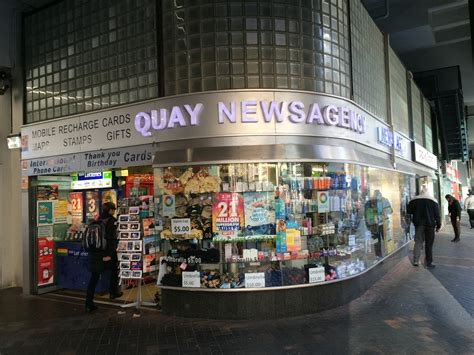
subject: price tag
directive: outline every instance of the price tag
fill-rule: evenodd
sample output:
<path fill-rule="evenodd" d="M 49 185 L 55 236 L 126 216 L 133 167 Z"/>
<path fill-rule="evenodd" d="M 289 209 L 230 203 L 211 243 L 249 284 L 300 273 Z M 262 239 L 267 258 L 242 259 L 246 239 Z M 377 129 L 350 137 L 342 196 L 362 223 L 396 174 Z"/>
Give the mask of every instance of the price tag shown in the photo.
<path fill-rule="evenodd" d="M 355 246 L 356 244 L 356 236 L 354 235 L 349 235 L 348 238 L 348 245 L 351 246 Z"/>
<path fill-rule="evenodd" d="M 325 268 L 323 267 L 318 267 L 314 268 L 310 268 L 309 271 L 309 283 L 315 283 L 325 281 Z"/>
<path fill-rule="evenodd" d="M 190 233 L 191 229 L 191 225 L 190 220 L 189 218 L 184 218 L 180 219 L 173 219 L 171 220 L 171 224 L 172 234 L 179 235 L 186 234 Z"/>
<path fill-rule="evenodd" d="M 200 288 L 200 273 L 196 271 L 190 272 L 184 272 L 186 271 L 182 272 L 182 287 L 191 288 Z"/>
<path fill-rule="evenodd" d="M 245 288 L 264 288 L 265 286 L 265 273 L 261 272 L 263 273 L 245 273 Z"/>

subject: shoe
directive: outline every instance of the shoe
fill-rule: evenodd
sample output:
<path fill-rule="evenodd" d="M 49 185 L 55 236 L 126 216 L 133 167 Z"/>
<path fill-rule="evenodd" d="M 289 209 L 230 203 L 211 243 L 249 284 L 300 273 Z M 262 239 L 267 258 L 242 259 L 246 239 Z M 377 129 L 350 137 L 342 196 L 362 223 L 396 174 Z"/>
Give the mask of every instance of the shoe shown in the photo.
<path fill-rule="evenodd" d="M 451 242 L 456 242 L 457 241 L 455 237 L 454 239 L 451 240 Z"/>
<path fill-rule="evenodd" d="M 95 312 L 98 308 L 96 305 L 86 305 L 85 307 L 86 313 L 91 313 Z"/>
<path fill-rule="evenodd" d="M 413 264 L 412 265 L 416 267 L 420 266 L 419 265 L 419 263 L 417 262 L 413 262 Z"/>
<path fill-rule="evenodd" d="M 458 238 L 456 239 L 452 240 L 455 242 L 460 242 L 460 238 Z"/>
<path fill-rule="evenodd" d="M 117 292 L 119 293 L 111 294 L 109 296 L 110 299 L 120 298 L 123 294 L 123 292 Z"/>
<path fill-rule="evenodd" d="M 430 265 L 426 265 L 425 268 L 430 269 L 432 269 L 436 267 L 436 265 L 432 264 L 428 264 Z"/>

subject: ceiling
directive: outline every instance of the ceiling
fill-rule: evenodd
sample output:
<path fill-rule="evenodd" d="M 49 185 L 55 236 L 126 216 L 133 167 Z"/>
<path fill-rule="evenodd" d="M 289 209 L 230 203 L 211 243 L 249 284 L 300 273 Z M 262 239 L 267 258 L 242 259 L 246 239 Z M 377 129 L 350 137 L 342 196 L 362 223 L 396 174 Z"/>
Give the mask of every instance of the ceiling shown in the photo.
<path fill-rule="evenodd" d="M 364 4 L 382 31 L 390 34 L 390 42 L 393 48 L 410 71 L 415 72 L 459 65 L 461 72 L 464 100 L 466 105 L 474 105 L 474 77 L 469 4 L 469 0 L 363 0 Z"/>

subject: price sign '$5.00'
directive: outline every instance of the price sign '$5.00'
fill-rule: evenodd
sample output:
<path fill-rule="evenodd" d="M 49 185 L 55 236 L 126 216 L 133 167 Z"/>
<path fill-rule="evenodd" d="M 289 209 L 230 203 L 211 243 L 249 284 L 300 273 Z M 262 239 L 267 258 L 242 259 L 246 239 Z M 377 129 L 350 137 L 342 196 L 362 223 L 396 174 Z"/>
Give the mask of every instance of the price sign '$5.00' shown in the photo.
<path fill-rule="evenodd" d="M 189 218 L 183 218 L 179 219 L 172 219 L 171 222 L 171 228 L 172 234 L 179 235 L 187 234 L 190 233 L 191 229 L 191 225 L 190 220 Z"/>
<path fill-rule="evenodd" d="M 182 274 L 182 287 L 193 288 L 200 288 L 200 273 L 196 271 L 190 272 L 183 271 Z"/>

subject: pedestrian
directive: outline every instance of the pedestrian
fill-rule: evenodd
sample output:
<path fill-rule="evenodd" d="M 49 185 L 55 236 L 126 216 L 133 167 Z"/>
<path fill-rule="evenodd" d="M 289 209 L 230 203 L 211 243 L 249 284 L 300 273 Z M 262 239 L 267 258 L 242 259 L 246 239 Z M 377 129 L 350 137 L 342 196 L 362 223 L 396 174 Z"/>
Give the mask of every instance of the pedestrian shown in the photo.
<path fill-rule="evenodd" d="M 460 240 L 460 225 L 461 213 L 462 209 L 460 204 L 458 200 L 453 196 L 449 194 L 448 193 L 445 197 L 448 202 L 448 210 L 450 218 L 454 231 L 455 236 L 453 240 L 450 241 L 454 242 L 459 242 Z"/>
<path fill-rule="evenodd" d="M 474 195 L 470 189 L 469 192 L 468 196 L 464 202 L 464 207 L 467 212 L 469 216 L 470 228 L 473 229 L 474 227 Z"/>
<path fill-rule="evenodd" d="M 96 305 L 95 305 L 93 300 L 96 287 L 100 277 L 105 271 L 110 271 L 109 296 L 111 299 L 120 297 L 123 293 L 118 290 L 118 260 L 116 251 L 117 247 L 116 226 L 116 219 L 114 215 L 116 208 L 115 204 L 112 202 L 105 202 L 102 207 L 102 213 L 99 218 L 99 221 L 105 222 L 105 228 L 106 250 L 90 251 L 88 255 L 89 258 L 88 265 L 91 276 L 88 286 L 85 305 L 86 312 L 90 313 L 98 309 Z"/>
<path fill-rule="evenodd" d="M 432 250 L 435 237 L 435 229 L 437 233 L 441 226 L 441 221 L 439 207 L 437 200 L 429 194 L 427 186 L 423 184 L 420 194 L 413 198 L 409 203 L 407 209 L 407 213 L 412 215 L 412 221 L 415 227 L 415 241 L 413 261 L 413 266 L 419 266 L 419 260 L 423 244 L 425 244 L 425 268 L 434 268 L 435 266 L 432 262 Z"/>

